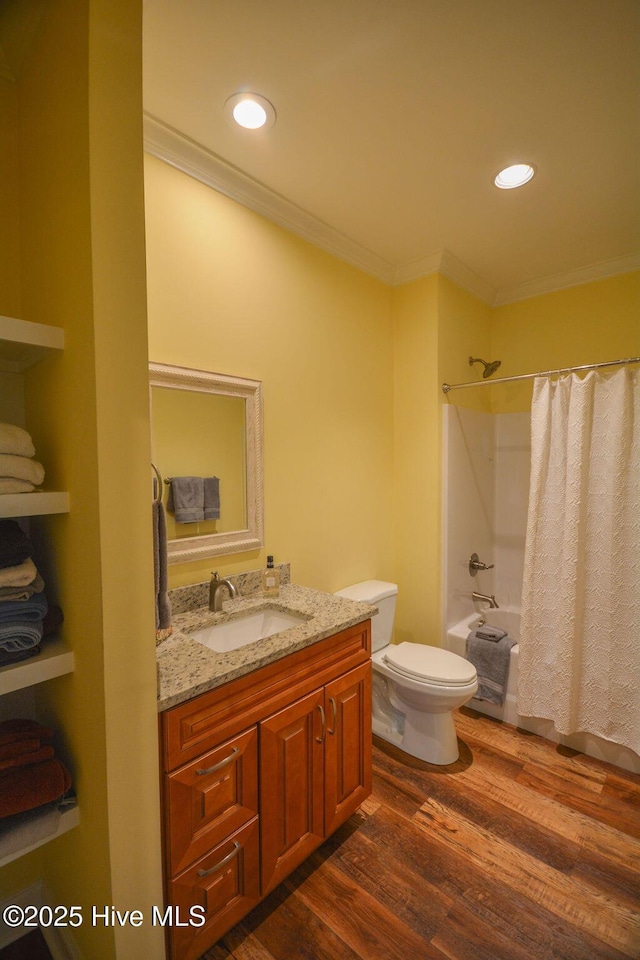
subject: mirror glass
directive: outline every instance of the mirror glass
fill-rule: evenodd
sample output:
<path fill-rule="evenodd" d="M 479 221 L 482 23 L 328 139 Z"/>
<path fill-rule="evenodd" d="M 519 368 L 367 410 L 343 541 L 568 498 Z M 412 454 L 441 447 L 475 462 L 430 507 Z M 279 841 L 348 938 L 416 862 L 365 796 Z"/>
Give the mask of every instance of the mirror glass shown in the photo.
<path fill-rule="evenodd" d="M 150 390 L 153 464 L 161 477 L 162 497 L 166 509 L 169 563 L 174 563 L 261 548 L 263 544 L 262 449 L 262 391 L 261 382 L 169 365 L 150 363 Z"/>

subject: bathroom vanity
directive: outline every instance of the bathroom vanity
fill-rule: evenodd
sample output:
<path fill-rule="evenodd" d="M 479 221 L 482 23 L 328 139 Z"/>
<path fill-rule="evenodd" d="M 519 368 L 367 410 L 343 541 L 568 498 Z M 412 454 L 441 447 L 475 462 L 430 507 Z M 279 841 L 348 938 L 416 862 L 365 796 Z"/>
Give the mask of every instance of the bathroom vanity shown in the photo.
<path fill-rule="evenodd" d="M 169 950 L 172 960 L 195 960 L 275 887 L 357 809 L 371 791 L 371 616 L 376 608 L 289 585 L 282 590 L 276 609 L 298 615 L 296 626 L 228 652 L 217 652 L 191 638 L 203 621 L 224 626 L 228 620 L 250 618 L 268 605 L 261 597 L 230 602 L 222 615 L 200 610 L 175 617 L 181 627 L 158 651 L 165 884 L 165 898 L 182 924 L 169 928 Z"/>

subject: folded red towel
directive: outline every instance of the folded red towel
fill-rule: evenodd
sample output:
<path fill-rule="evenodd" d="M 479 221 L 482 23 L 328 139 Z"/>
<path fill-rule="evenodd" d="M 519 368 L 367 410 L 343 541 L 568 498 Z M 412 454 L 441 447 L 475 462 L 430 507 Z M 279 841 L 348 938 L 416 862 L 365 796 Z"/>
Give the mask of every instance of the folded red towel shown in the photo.
<path fill-rule="evenodd" d="M 12 719 L 0 723 L 0 746 L 18 741 L 37 738 L 41 740 L 49 740 L 53 737 L 53 733 L 52 729 L 43 726 L 33 720 L 27 719 Z"/>
<path fill-rule="evenodd" d="M 44 746 L 37 750 L 19 754 L 10 758 L 0 760 L 0 773 L 10 768 L 26 766 L 32 764 L 40 763 L 43 761 L 53 759 L 54 755 L 54 750 L 52 746 Z M 2 784 L 2 780 L 0 776 L 0 787 Z"/>
<path fill-rule="evenodd" d="M 70 774 L 59 760 L 53 759 L 41 763 L 9 769 L 0 773 L 0 817 L 6 817 L 32 809 L 62 798 L 72 784 Z"/>
<path fill-rule="evenodd" d="M 40 739 L 31 739 L 25 740 L 17 741 L 0 746 L 0 761 L 18 756 L 24 753 L 28 753 L 38 751 L 42 745 Z"/>

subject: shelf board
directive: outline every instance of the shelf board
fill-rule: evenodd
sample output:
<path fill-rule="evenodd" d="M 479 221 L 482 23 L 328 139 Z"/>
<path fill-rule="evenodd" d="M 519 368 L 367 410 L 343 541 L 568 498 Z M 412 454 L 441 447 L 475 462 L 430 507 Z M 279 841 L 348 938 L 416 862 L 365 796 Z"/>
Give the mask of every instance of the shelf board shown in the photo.
<path fill-rule="evenodd" d="M 74 654 L 58 637 L 43 641 L 42 653 L 34 657 L 14 664 L 10 664 L 0 668 L 0 696 L 9 693 L 32 686 L 41 682 L 73 672 L 74 666 Z"/>
<path fill-rule="evenodd" d="M 61 328 L 8 317 L 0 316 L 0 371 L 20 373 L 39 361 L 52 352 L 62 350 L 64 346 L 64 332 Z"/>
<path fill-rule="evenodd" d="M 19 858 L 67 832 L 77 826 L 79 822 L 79 806 L 75 803 L 57 808 L 48 807 L 41 812 L 33 811 L 21 823 L 6 830 L 0 832 L 0 867 Z"/>
<path fill-rule="evenodd" d="M 64 491 L 35 491 L 30 493 L 12 494 L 0 494 L 0 517 L 21 517 L 65 513 L 69 512 L 69 494 Z"/>

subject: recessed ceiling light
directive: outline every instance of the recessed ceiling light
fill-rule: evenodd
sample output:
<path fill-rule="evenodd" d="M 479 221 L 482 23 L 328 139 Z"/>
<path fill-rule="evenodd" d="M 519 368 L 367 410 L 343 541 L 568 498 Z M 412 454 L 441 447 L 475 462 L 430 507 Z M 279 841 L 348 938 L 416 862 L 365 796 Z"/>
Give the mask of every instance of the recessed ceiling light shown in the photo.
<path fill-rule="evenodd" d="M 235 94 L 226 101 L 224 109 L 228 119 L 246 129 L 252 130 L 270 128 L 275 122 L 276 116 L 274 106 L 265 98 L 257 94 L 244 92 Z"/>
<path fill-rule="evenodd" d="M 535 168 L 529 164 L 520 163 L 509 166 L 498 173 L 494 180 L 494 184 L 501 189 L 512 189 L 523 185 L 533 178 L 535 172 Z"/>

